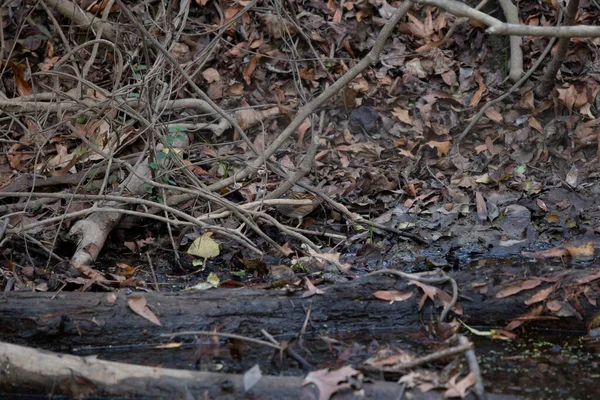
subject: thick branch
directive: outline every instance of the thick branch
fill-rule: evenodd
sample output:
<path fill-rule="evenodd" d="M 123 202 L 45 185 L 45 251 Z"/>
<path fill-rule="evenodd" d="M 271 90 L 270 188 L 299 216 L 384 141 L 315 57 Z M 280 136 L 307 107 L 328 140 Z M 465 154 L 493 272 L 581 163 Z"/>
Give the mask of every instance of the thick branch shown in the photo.
<path fill-rule="evenodd" d="M 522 38 L 518 36 L 512 35 L 510 38 L 510 49 L 511 53 L 510 62 L 510 68 L 509 79 L 514 82 L 518 81 L 523 74 L 523 55 L 521 47 Z M 519 24 L 519 19 L 518 10 L 511 0 L 498 0 L 501 6 L 506 19 L 508 23 Z"/>
<path fill-rule="evenodd" d="M 56 10 L 64 16 L 72 20 L 75 24 L 87 29 L 87 27 L 91 27 L 94 31 L 98 32 L 102 26 L 101 35 L 115 44 L 117 40 L 117 36 L 111 24 L 103 21 L 91 14 L 82 10 L 78 5 L 67 0 L 43 0 L 48 6 Z"/>
<path fill-rule="evenodd" d="M 534 26 L 530 26 L 519 24 L 507 24 L 487 14 L 483 13 L 455 0 L 414 0 L 418 3 L 437 7 L 458 16 L 470 18 L 489 26 L 485 33 L 524 36 L 570 37 L 600 37 L 600 26 L 571 26 L 567 27 L 563 26 L 559 27 Z"/>
<path fill-rule="evenodd" d="M 556 52 L 553 59 L 549 63 L 546 71 L 540 79 L 540 84 L 536 90 L 536 95 L 541 98 L 546 97 L 554 86 L 557 74 L 561 66 L 567 55 L 571 39 L 570 37 L 561 37 L 559 40 Z M 570 0 L 565 11 L 565 16 L 564 25 L 569 26 L 573 24 L 579 7 L 579 0 Z"/>

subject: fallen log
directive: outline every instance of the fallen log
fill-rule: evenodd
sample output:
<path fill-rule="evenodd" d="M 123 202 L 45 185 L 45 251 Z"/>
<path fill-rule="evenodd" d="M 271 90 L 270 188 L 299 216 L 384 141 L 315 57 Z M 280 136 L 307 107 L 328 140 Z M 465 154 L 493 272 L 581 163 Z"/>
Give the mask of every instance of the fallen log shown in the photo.
<path fill-rule="evenodd" d="M 244 384 L 244 376 L 240 375 L 150 367 L 105 361 L 92 358 L 53 353 L 0 342 L 0 364 L 3 372 L 0 376 L 0 397 L 3 391 L 9 393 L 66 395 L 79 398 L 85 398 L 93 396 L 114 396 L 130 398 L 137 397 L 163 399 L 248 399 L 279 400 L 292 399 L 315 400 L 319 399 L 319 389 L 313 385 L 303 386 L 303 377 L 288 377 L 262 376 L 254 386 L 246 390 Z M 332 400 L 349 399 L 388 399 L 397 398 L 402 389 L 398 384 L 391 382 L 364 382 L 356 390 L 348 389 L 341 390 L 332 396 Z M 419 400 L 443 400 L 443 393 L 432 391 L 425 393 L 413 390 L 406 392 L 407 398 Z M 487 399 L 513 400 L 519 397 L 490 394 Z M 466 399 L 475 399 L 470 394 Z"/>
<path fill-rule="evenodd" d="M 311 311 L 307 333 L 320 332 L 355 332 L 375 329 L 392 330 L 417 327 L 432 317 L 437 319 L 441 308 L 432 309 L 431 301 L 427 301 L 419 313 L 420 290 L 404 281 L 382 276 L 374 276 L 356 279 L 347 283 L 321 287 L 325 294 L 302 298 L 302 292 L 287 292 L 279 290 L 227 289 L 173 293 L 135 293 L 143 296 L 162 325 L 157 326 L 136 314 L 129 308 L 125 291 L 113 293 L 85 293 L 71 292 L 51 293 L 13 292 L 5 293 L 0 303 L 0 339 L 19 344 L 38 345 L 48 348 L 50 342 L 54 349 L 69 349 L 75 346 L 112 344 L 129 344 L 165 341 L 161 334 L 185 331 L 220 329 L 218 331 L 256 337 L 262 328 L 274 335 L 293 335 L 298 333 L 303 325 L 309 307 Z M 570 270 L 539 266 L 530 267 L 525 278 L 522 267 L 504 267 L 500 270 L 491 268 L 457 272 L 453 274 L 460 288 L 459 302 L 463 311 L 461 318 L 468 325 L 502 327 L 512 319 L 526 313 L 531 307 L 524 302 L 542 289 L 557 285 L 554 295 L 564 301 L 568 288 L 572 288 L 578 278 L 592 275 L 594 271 Z M 526 322 L 533 326 L 575 329 L 585 329 L 585 318 L 579 319 L 574 316 L 550 320 L 533 320 Z M 543 277 L 544 281 L 538 287 L 498 299 L 496 294 L 510 285 L 534 276 Z M 392 303 L 376 299 L 373 294 L 381 290 L 414 291 L 414 295 L 406 301 Z M 583 317 L 590 317 L 598 310 L 582 294 L 575 305 Z M 586 293 L 600 293 L 597 282 L 589 282 L 590 289 Z M 482 290 L 480 283 L 487 283 L 487 290 Z M 112 296 L 117 296 L 113 302 L 108 299 Z"/>

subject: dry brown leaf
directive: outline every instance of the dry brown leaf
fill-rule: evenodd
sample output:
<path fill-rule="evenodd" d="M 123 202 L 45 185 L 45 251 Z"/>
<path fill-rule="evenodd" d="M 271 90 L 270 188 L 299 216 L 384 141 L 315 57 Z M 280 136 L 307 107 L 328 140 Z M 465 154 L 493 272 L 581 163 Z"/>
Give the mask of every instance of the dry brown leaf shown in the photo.
<path fill-rule="evenodd" d="M 307 289 L 302 295 L 303 298 L 311 297 L 316 294 L 321 295 L 325 293 L 323 290 L 316 288 L 312 282 L 308 278 L 304 278 L 304 283 Z"/>
<path fill-rule="evenodd" d="M 421 288 L 426 296 L 432 300 L 436 306 L 440 307 L 441 306 L 445 307 L 451 302 L 452 298 L 449 294 L 442 290 L 430 285 L 425 284 L 421 282 L 413 280 L 409 280 L 408 285 L 413 284 Z M 457 302 L 451 310 L 458 315 L 462 315 L 462 307 Z M 423 298 L 421 302 L 423 305 Z"/>
<path fill-rule="evenodd" d="M 259 61 L 261 57 L 258 55 L 251 57 L 250 63 L 249 61 L 244 68 L 243 71 L 243 77 L 247 84 L 249 85 L 251 82 L 251 77 L 253 73 L 257 66 L 258 62 Z"/>
<path fill-rule="evenodd" d="M 502 115 L 494 108 L 492 107 L 488 109 L 485 112 L 486 117 L 495 122 L 500 123 L 503 121 Z"/>
<path fill-rule="evenodd" d="M 429 147 L 433 149 L 437 149 L 438 153 L 438 157 L 446 156 L 448 153 L 450 149 L 450 141 L 441 142 L 435 141 L 430 141 L 425 144 L 429 146 Z"/>
<path fill-rule="evenodd" d="M 306 131 L 311 127 L 311 122 L 310 118 L 306 118 L 298 128 L 297 130 L 298 136 L 298 145 L 302 145 L 305 135 Z"/>
<path fill-rule="evenodd" d="M 530 117 L 528 123 L 530 127 L 536 130 L 541 133 L 543 133 L 543 129 L 540 123 L 534 116 Z"/>
<path fill-rule="evenodd" d="M 600 279 L 600 270 L 597 271 L 584 277 L 583 277 L 576 280 L 576 283 L 581 284 L 583 284 L 591 282 L 595 280 Z"/>
<path fill-rule="evenodd" d="M 350 387 L 350 383 L 347 382 L 349 377 L 362 376 L 360 372 L 349 366 L 346 366 L 334 371 L 330 371 L 328 368 L 310 372 L 303 381 L 303 386 L 313 384 L 319 388 L 319 400 L 329 400 L 333 394 L 342 389 L 346 389 Z"/>
<path fill-rule="evenodd" d="M 539 258 L 539 259 L 563 257 L 569 255 L 569 253 L 566 249 L 562 248 L 552 248 L 552 249 L 530 252 L 525 251 L 521 252 L 522 256 L 532 258 Z"/>
<path fill-rule="evenodd" d="M 594 252 L 595 250 L 593 241 L 590 241 L 582 245 L 578 245 L 567 243 L 564 246 L 565 248 L 572 257 L 578 260 L 586 260 L 594 256 Z"/>
<path fill-rule="evenodd" d="M 540 285 L 542 281 L 538 279 L 530 279 L 522 282 L 518 284 L 508 286 L 496 294 L 496 298 L 504 298 L 518 293 L 524 290 L 529 290 L 534 288 Z"/>
<path fill-rule="evenodd" d="M 148 307 L 146 299 L 142 296 L 130 296 L 128 299 L 128 305 L 132 311 L 156 325 L 162 326 L 160 322 L 153 312 Z"/>
<path fill-rule="evenodd" d="M 409 110 L 405 110 L 401 108 L 397 107 L 398 108 L 394 108 L 392 112 L 392 116 L 396 117 L 399 121 L 412 125 L 413 124 L 409 114 Z"/>
<path fill-rule="evenodd" d="M 24 70 L 19 65 L 12 63 L 12 70 L 16 88 L 19 95 L 22 96 L 27 96 L 33 93 L 31 86 L 29 84 L 25 79 L 24 74 Z"/>
<path fill-rule="evenodd" d="M 254 109 L 245 109 L 239 110 L 235 112 L 235 116 L 236 120 L 242 129 L 245 130 L 263 121 L 267 118 L 279 115 L 280 113 L 278 106 L 273 108 L 261 111 Z"/>
<path fill-rule="evenodd" d="M 563 101 L 570 113 L 572 111 L 576 100 L 577 93 L 574 85 L 570 85 L 566 88 L 560 88 L 556 89 L 559 95 L 559 99 Z"/>
<path fill-rule="evenodd" d="M 485 222 L 487 218 L 488 214 L 487 205 L 481 193 L 480 192 L 476 192 L 476 207 L 478 219 L 481 222 Z"/>
<path fill-rule="evenodd" d="M 413 296 L 414 292 L 402 292 L 394 290 L 388 291 L 378 291 L 373 294 L 378 299 L 392 302 L 403 301 L 407 300 Z"/>
<path fill-rule="evenodd" d="M 202 72 L 202 75 L 207 82 L 209 83 L 216 82 L 221 80 L 221 77 L 218 71 L 214 68 L 208 68 Z"/>
<path fill-rule="evenodd" d="M 455 382 L 459 375 L 457 374 L 450 378 L 449 382 L 447 384 L 448 389 L 445 391 L 444 396 L 445 398 L 454 397 L 458 397 L 465 398 L 468 389 L 475 384 L 476 380 L 475 373 L 471 372 L 463 379 L 458 382 Z"/>
<path fill-rule="evenodd" d="M 478 88 L 471 99 L 470 104 L 469 102 L 469 107 L 474 107 L 478 105 L 482 98 L 484 93 L 487 89 L 487 88 L 480 74 L 477 74 L 476 79 L 477 82 L 479 86 Z"/>
<path fill-rule="evenodd" d="M 551 286 L 551 287 L 544 289 L 543 289 L 539 291 L 530 298 L 524 302 L 527 305 L 529 305 L 544 301 L 546 300 L 551 293 L 555 290 L 555 286 Z"/>

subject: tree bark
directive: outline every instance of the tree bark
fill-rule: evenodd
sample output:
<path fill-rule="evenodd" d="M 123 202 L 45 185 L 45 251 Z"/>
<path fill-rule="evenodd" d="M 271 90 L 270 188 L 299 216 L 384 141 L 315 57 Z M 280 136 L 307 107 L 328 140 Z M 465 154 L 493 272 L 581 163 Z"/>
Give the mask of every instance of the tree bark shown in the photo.
<path fill-rule="evenodd" d="M 131 311 L 127 304 L 127 295 L 123 292 L 114 293 L 116 301 L 108 302 L 109 293 L 84 293 L 70 292 L 52 293 L 8 292 L 0 303 L 0 339 L 15 343 L 34 344 L 55 349 L 69 349 L 73 346 L 94 345 L 109 343 L 129 344 L 165 340 L 160 338 L 161 334 L 184 331 L 209 330 L 220 327 L 219 331 L 257 337 L 263 328 L 273 335 L 298 333 L 303 325 L 308 308 L 312 309 L 307 332 L 355 332 L 375 329 L 394 330 L 417 327 L 431 318 L 438 319 L 441 308 L 431 309 L 432 303 L 428 299 L 419 313 L 419 302 L 423 292 L 407 282 L 382 276 L 359 278 L 348 283 L 322 287 L 326 294 L 303 298 L 300 293 L 288 294 L 280 290 L 228 289 L 173 293 L 135 293 L 145 297 L 150 308 L 163 325 L 157 326 Z M 531 308 L 523 302 L 539 291 L 554 284 L 546 282 L 535 288 L 505 298 L 496 298 L 496 294 L 505 287 L 535 276 L 550 278 L 563 274 L 559 284 L 581 286 L 573 281 L 594 271 L 565 270 L 537 265 L 528 268 L 528 277 L 523 277 L 522 267 L 487 268 L 454 273 L 460 290 L 459 302 L 463 310 L 462 320 L 469 325 L 503 327 L 512 319 L 525 313 Z M 585 329 L 585 319 L 563 317 L 553 320 L 526 322 L 532 326 L 577 329 Z M 376 299 L 373 294 L 380 290 L 414 291 L 414 295 L 406 301 L 392 303 Z M 597 310 L 582 294 L 579 299 L 584 316 L 593 315 Z M 471 288 L 474 282 L 487 282 L 487 293 L 481 293 L 482 287 Z M 562 300 L 568 291 L 557 288 L 552 296 Z M 443 288 L 449 293 L 450 284 Z"/>

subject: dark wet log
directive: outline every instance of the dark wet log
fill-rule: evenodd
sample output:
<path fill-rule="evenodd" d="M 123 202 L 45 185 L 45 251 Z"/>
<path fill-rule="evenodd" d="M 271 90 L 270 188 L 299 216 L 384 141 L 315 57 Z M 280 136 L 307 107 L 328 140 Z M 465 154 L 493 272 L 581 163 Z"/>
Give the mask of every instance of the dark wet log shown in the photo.
<path fill-rule="evenodd" d="M 0 342 L 0 364 L 4 373 L 0 374 L 0 392 L 13 393 L 66 395 L 74 397 L 111 396 L 130 398 L 138 397 L 164 399 L 274 399 L 280 400 L 289 399 L 318 400 L 319 396 L 318 388 L 313 385 L 302 387 L 303 378 L 264 376 L 246 392 L 242 375 L 226 374 L 150 367 L 118 363 L 49 352 Z M 337 393 L 330 398 L 334 400 L 351 399 L 397 399 L 401 389 L 396 383 L 388 382 L 365 383 L 356 391 L 349 389 Z M 406 398 L 421 400 L 432 400 L 443 399 L 442 393 L 433 391 L 426 393 L 411 391 Z M 518 399 L 513 396 L 505 396 L 490 394 L 487 399 Z M 474 398 L 471 394 L 468 399 Z"/>
<path fill-rule="evenodd" d="M 260 336 L 260 329 L 265 329 L 273 335 L 284 334 L 295 335 L 301 330 L 308 308 L 312 310 L 307 332 L 354 332 L 375 329 L 391 330 L 418 326 L 432 316 L 438 318 L 441 308 L 432 310 L 429 299 L 421 313 L 417 306 L 423 292 L 399 279 L 376 276 L 357 279 L 349 283 L 322 287 L 326 294 L 304 298 L 298 293 L 288 295 L 278 290 L 228 289 L 173 293 L 135 293 L 144 296 L 163 326 L 157 326 L 129 310 L 126 292 L 110 293 L 84 293 L 70 292 L 52 293 L 8 292 L 0 300 L 0 339 L 13 343 L 48 346 L 50 342 L 54 349 L 67 349 L 82 345 L 126 344 L 166 341 L 160 334 L 193 330 L 209 330 L 220 327 L 220 331 L 255 337 Z M 497 300 L 495 294 L 510 283 L 514 283 L 523 278 L 523 266 L 512 269 L 505 266 L 500 269 L 481 269 L 453 273 L 461 291 L 459 301 L 463 309 L 462 320 L 470 325 L 504 327 L 510 320 L 527 312 L 530 307 L 523 302 L 540 290 L 554 283 L 544 283 L 536 288 Z M 584 320 L 562 317 L 558 320 L 528 322 L 529 326 L 580 329 L 585 329 L 585 320 L 598 311 L 582 294 L 579 298 Z M 579 277 L 591 274 L 591 270 L 561 270 L 530 266 L 526 277 L 541 276 L 548 278 L 563 275 L 561 281 L 563 285 Z M 415 295 L 407 301 L 391 303 L 375 299 L 373 293 L 379 290 L 415 291 Z M 482 295 L 481 288 L 472 289 L 472 282 L 488 282 L 488 292 Z M 558 289 L 554 295 L 563 298 L 562 289 Z M 115 295 L 117 301 L 109 302 L 107 297 Z M 451 290 L 448 284 L 444 290 Z"/>

